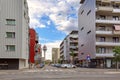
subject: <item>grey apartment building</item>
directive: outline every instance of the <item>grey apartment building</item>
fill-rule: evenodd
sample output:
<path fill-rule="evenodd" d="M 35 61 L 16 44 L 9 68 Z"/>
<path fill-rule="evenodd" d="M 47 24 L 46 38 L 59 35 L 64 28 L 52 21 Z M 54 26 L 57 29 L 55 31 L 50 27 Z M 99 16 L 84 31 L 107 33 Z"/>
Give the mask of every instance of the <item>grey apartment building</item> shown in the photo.
<path fill-rule="evenodd" d="M 71 62 L 72 58 L 70 55 L 70 54 L 73 50 L 74 54 L 76 54 L 76 56 L 74 60 L 75 65 L 76 64 L 78 60 L 78 31 L 76 30 L 74 30 L 70 32 L 61 43 L 60 46 L 60 59 L 62 62 L 63 63 L 71 63 L 72 61 Z"/>
<path fill-rule="evenodd" d="M 0 0 L 0 69 L 20 69 L 28 67 L 29 48 L 29 23 L 28 8 L 27 1 L 25 0 Z"/>
<path fill-rule="evenodd" d="M 115 64 L 113 60 L 113 48 L 116 46 L 120 46 L 120 0 L 82 0 L 80 1 L 81 7 L 80 6 L 78 16 L 79 36 L 79 59 L 81 62 L 83 66 L 97 67 L 100 68 L 111 68 L 115 66 Z"/>

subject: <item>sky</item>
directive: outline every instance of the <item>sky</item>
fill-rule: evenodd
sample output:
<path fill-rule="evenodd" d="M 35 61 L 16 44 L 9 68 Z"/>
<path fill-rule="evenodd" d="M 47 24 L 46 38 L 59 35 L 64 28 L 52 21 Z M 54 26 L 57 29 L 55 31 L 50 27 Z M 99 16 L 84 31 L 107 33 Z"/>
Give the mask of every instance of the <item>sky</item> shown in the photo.
<path fill-rule="evenodd" d="M 78 19 L 77 21 L 78 14 L 78 10 L 80 6 L 80 0 L 27 0 L 28 2 L 29 11 L 30 23 L 30 28 L 34 28 L 38 34 L 39 38 L 39 42 L 42 46 L 43 48 L 43 45 L 46 45 L 47 47 L 46 55 L 46 59 L 50 59 L 51 60 L 52 58 L 52 54 L 51 56 L 52 50 L 51 52 L 52 48 L 59 48 L 60 44 L 64 39 L 66 36 L 67 35 L 73 30 L 77 30 L 78 26 Z"/>

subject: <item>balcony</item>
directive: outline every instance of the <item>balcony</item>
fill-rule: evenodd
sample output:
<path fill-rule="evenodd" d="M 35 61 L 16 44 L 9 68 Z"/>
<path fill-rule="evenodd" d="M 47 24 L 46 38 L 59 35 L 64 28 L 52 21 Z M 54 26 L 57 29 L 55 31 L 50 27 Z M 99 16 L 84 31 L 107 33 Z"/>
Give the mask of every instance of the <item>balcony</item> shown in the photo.
<path fill-rule="evenodd" d="M 112 20 L 100 19 L 96 19 L 96 23 L 109 24 L 120 24 L 120 21 L 118 20 Z"/>
<path fill-rule="evenodd" d="M 70 42 L 77 43 L 79 41 L 77 40 L 70 40 Z"/>
<path fill-rule="evenodd" d="M 96 31 L 96 34 L 99 35 L 112 35 L 113 33 L 113 31 Z"/>
<path fill-rule="evenodd" d="M 75 49 L 79 48 L 77 47 L 79 46 L 70 46 L 70 48 Z"/>
<path fill-rule="evenodd" d="M 113 9 L 113 13 L 120 13 L 120 9 Z"/>
<path fill-rule="evenodd" d="M 115 42 L 117 43 L 111 42 L 96 42 L 96 45 L 99 46 L 120 46 L 120 42 Z"/>
<path fill-rule="evenodd" d="M 96 53 L 96 57 L 104 57 L 102 58 L 109 57 L 115 57 L 113 55 L 115 54 L 113 53 Z"/>
<path fill-rule="evenodd" d="M 113 11 L 113 7 L 109 6 L 98 6 L 97 9 L 97 11 L 101 12 L 99 11 L 111 12 Z"/>

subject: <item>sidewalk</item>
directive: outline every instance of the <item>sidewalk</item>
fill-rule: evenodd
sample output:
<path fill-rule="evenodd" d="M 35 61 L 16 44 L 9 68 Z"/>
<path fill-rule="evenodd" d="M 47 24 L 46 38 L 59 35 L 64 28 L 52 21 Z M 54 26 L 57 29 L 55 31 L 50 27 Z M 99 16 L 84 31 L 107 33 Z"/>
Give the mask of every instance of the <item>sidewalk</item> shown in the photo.
<path fill-rule="evenodd" d="M 83 71 L 95 72 L 100 71 L 98 72 L 120 72 L 120 69 L 119 69 L 116 71 L 116 69 L 104 69 L 92 68 L 78 68 L 79 70 L 85 72 Z"/>

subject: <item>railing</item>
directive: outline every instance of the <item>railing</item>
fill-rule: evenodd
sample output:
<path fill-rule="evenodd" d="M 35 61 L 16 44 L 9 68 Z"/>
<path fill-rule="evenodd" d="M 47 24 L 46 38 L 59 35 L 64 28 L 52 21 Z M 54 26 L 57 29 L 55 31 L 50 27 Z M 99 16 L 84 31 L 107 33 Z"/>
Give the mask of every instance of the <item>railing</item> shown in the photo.
<path fill-rule="evenodd" d="M 112 12 L 113 11 L 113 7 L 109 6 L 98 6 L 97 9 L 97 11 L 111 11 Z"/>
<path fill-rule="evenodd" d="M 96 19 L 96 23 L 102 23 L 107 24 L 105 23 L 110 24 L 120 24 L 120 20 L 110 20 L 104 19 L 106 20 L 100 19 Z"/>
<path fill-rule="evenodd" d="M 96 42 L 96 45 L 101 46 L 120 46 L 120 42 Z"/>
<path fill-rule="evenodd" d="M 113 55 L 115 54 L 113 53 L 96 53 L 96 57 L 115 57 Z"/>
<path fill-rule="evenodd" d="M 113 33 L 113 31 L 96 31 L 96 34 L 105 35 L 112 35 Z"/>

